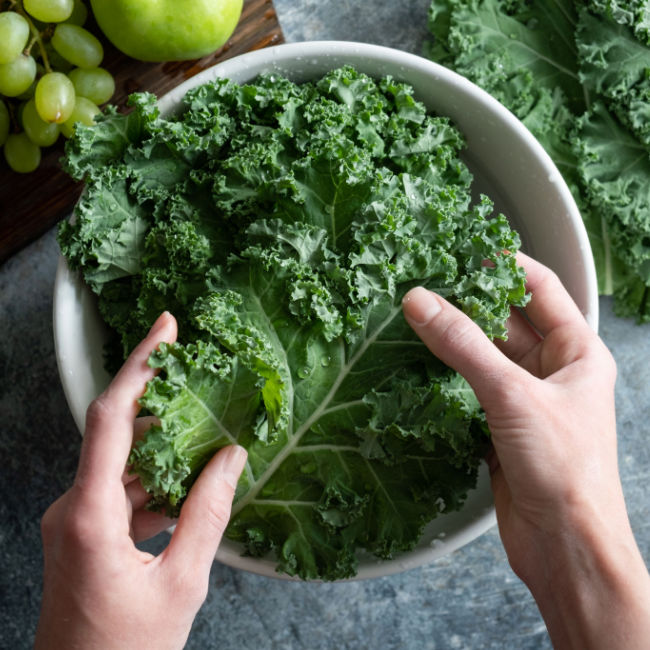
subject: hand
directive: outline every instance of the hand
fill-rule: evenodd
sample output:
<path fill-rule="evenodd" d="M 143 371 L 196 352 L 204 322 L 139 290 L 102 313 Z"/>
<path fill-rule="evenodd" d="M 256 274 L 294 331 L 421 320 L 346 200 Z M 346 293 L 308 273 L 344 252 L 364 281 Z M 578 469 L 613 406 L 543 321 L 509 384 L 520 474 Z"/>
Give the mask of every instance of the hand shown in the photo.
<path fill-rule="evenodd" d="M 514 310 L 508 323 L 509 341 L 493 344 L 471 320 L 439 296 L 419 287 L 412 290 L 404 298 L 404 312 L 408 321 L 432 352 L 467 379 L 484 409 L 492 436 L 493 450 L 488 459 L 500 535 L 513 570 L 524 580 L 537 600 L 556 648 L 645 648 L 650 636 L 650 580 L 629 525 L 617 465 L 614 396 L 615 364 L 604 344 L 588 325 L 559 280 L 550 270 L 523 254 L 518 257 L 527 272 L 527 289 L 533 294 L 524 314 Z"/>
<path fill-rule="evenodd" d="M 217 453 L 204 469 L 189 494 L 168 547 L 157 558 L 136 548 L 135 543 L 164 529 L 175 522 L 143 509 L 148 497 L 139 483 L 126 473 L 125 469 L 134 434 L 134 421 L 139 409 L 137 401 L 155 372 L 146 365 L 149 355 L 160 342 L 173 342 L 176 338 L 176 321 L 166 312 L 156 322 L 147 336 L 135 349 L 108 388 L 89 408 L 78 470 L 73 486 L 48 509 L 41 521 L 45 561 L 42 610 L 35 641 L 35 648 L 60 649 L 74 648 L 101 649 L 183 648 L 194 618 L 206 596 L 210 567 L 228 520 L 235 487 L 246 459 L 246 451 L 239 447 L 228 447 Z"/>

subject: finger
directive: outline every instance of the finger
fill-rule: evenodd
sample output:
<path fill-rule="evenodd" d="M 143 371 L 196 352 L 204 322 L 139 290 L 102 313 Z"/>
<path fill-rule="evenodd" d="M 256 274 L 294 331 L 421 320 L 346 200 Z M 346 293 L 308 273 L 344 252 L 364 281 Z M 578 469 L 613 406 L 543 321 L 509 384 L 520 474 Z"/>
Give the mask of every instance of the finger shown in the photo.
<path fill-rule="evenodd" d="M 160 420 L 155 416 L 143 416 L 135 419 L 133 428 L 132 447 L 136 444 L 135 443 L 142 439 L 148 430 L 155 425 L 160 425 Z M 126 485 L 134 481 L 138 478 L 136 474 L 130 472 L 130 466 L 126 466 L 122 476 L 122 483 Z"/>
<path fill-rule="evenodd" d="M 136 476 L 134 481 L 130 482 L 125 486 L 125 490 L 127 497 L 131 503 L 133 511 L 139 510 L 141 508 L 151 499 L 151 495 L 143 488 L 138 477 Z"/>
<path fill-rule="evenodd" d="M 125 486 L 126 513 L 129 524 L 129 533 L 132 539 L 136 542 L 147 539 L 153 536 L 175 524 L 176 520 L 168 517 L 159 512 L 147 510 L 146 507 L 151 499 L 151 497 L 142 486 L 139 479 Z"/>
<path fill-rule="evenodd" d="M 151 415 L 140 417 L 135 418 L 133 429 L 133 444 L 144 438 L 144 436 L 151 427 L 155 425 L 160 425 L 160 421 L 158 417 Z"/>
<path fill-rule="evenodd" d="M 105 486 L 121 479 L 132 444 L 134 420 L 139 410 L 138 400 L 144 393 L 146 382 L 155 376 L 155 371 L 146 364 L 152 351 L 162 342 L 174 342 L 177 331 L 176 322 L 172 315 L 165 312 L 156 321 L 147 336 L 133 351 L 107 389 L 90 405 L 86 417 L 86 426 L 76 480 L 77 484 L 92 484 L 95 488 Z"/>
<path fill-rule="evenodd" d="M 517 256 L 517 261 L 526 271 L 526 288 L 531 294 L 531 300 L 525 308 L 526 314 L 537 330 L 545 337 L 554 329 L 569 324 L 583 324 L 588 327 L 584 317 L 556 274 L 549 268 L 520 252 Z"/>
<path fill-rule="evenodd" d="M 229 446 L 222 449 L 212 458 L 199 475 L 182 507 L 178 523 L 165 553 L 165 563 L 174 571 L 186 571 L 188 557 L 192 557 L 194 565 L 201 576 L 207 577 L 217 549 L 229 520 L 232 502 L 237 482 L 246 462 L 247 454 L 246 450 L 238 446 Z"/>
<path fill-rule="evenodd" d="M 103 394 L 103 399 L 116 411 L 124 414 L 124 418 L 128 420 L 131 427 L 140 409 L 138 401 L 144 392 L 146 383 L 154 376 L 155 372 L 148 364 L 148 360 L 151 354 L 161 342 L 174 342 L 177 334 L 177 326 L 174 317 L 168 312 L 164 312 L 155 322 L 144 340 L 140 342 L 132 352 L 115 377 Z"/>
<path fill-rule="evenodd" d="M 131 526 L 131 532 L 134 542 L 138 542 L 146 540 L 175 525 L 178 520 L 169 518 L 159 513 L 150 511 L 143 509 L 133 511 Z"/>
<path fill-rule="evenodd" d="M 494 343 L 500 351 L 504 353 L 510 360 L 530 371 L 524 362 L 527 357 L 543 339 L 517 307 L 513 307 L 507 323 L 508 338 L 504 341 L 499 339 L 495 340 Z"/>
<path fill-rule="evenodd" d="M 407 321 L 430 350 L 435 355 L 447 365 L 459 372 L 469 382 L 481 403 L 485 408 L 496 386 L 508 381 L 512 375 L 522 371 L 497 349 L 478 326 L 467 316 L 441 297 L 421 287 L 416 287 L 408 292 L 403 300 L 403 309 Z"/>

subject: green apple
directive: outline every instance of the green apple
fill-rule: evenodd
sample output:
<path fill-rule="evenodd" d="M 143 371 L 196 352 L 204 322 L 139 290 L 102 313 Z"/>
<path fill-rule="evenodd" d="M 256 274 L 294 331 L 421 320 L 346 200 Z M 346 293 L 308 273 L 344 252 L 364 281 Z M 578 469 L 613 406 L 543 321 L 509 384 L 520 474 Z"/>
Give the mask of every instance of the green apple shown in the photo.
<path fill-rule="evenodd" d="M 92 9 L 98 25 L 108 39 L 121 51 L 133 58 L 145 61 L 170 61 L 200 58 L 220 48 L 232 34 L 241 16 L 243 0 L 91 0 Z"/>

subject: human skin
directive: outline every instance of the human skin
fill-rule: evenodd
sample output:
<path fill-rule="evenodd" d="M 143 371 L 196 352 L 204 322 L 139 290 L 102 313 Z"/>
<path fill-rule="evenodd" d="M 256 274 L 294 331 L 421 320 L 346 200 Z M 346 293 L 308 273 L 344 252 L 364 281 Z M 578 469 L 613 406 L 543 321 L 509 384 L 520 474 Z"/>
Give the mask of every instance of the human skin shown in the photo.
<path fill-rule="evenodd" d="M 138 401 L 154 371 L 146 365 L 149 355 L 160 342 L 173 342 L 176 337 L 176 321 L 166 312 L 158 319 L 145 339 L 133 352 L 109 387 L 89 408 L 77 475 L 73 486 L 47 510 L 41 522 L 45 563 L 42 608 L 35 641 L 35 649 L 60 650 L 78 648 L 86 650 L 179 649 L 185 644 L 195 615 L 206 597 L 210 567 L 228 520 L 236 483 L 246 460 L 246 451 L 236 446 L 225 447 L 208 463 L 189 493 L 177 523 L 144 509 L 148 497 L 139 483 L 125 469 L 134 436 L 134 422 L 139 409 Z M 158 557 L 139 550 L 134 544 L 172 525 L 177 524 L 168 546 Z"/>
<path fill-rule="evenodd" d="M 494 446 L 488 460 L 500 535 L 513 570 L 526 583 L 540 608 L 555 648 L 624 650 L 646 649 L 650 638 L 650 578 L 630 527 L 618 470 L 614 394 L 616 367 L 610 352 L 589 326 L 555 274 L 525 255 L 518 256 L 527 273 L 527 289 L 533 294 L 524 314 L 514 310 L 508 324 L 508 341 L 493 344 L 469 318 L 441 297 L 420 287 L 411 290 L 403 300 L 405 318 L 431 351 L 468 380 L 485 411 Z"/>

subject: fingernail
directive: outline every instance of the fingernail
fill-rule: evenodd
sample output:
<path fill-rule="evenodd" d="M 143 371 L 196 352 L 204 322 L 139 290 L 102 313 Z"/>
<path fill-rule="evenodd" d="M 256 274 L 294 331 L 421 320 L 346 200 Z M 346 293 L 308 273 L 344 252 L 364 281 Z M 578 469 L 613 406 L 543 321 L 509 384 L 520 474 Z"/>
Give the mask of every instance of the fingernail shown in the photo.
<path fill-rule="evenodd" d="M 420 326 L 428 324 L 441 310 L 441 305 L 434 293 L 422 287 L 417 287 L 410 290 L 403 298 L 403 308 L 405 316 L 412 324 Z"/>
<path fill-rule="evenodd" d="M 169 311 L 164 311 L 156 320 L 151 327 L 147 336 L 157 333 L 161 329 L 162 329 L 170 315 Z"/>
<path fill-rule="evenodd" d="M 219 453 L 217 461 L 217 472 L 221 479 L 225 481 L 233 490 L 235 489 L 246 462 L 247 458 L 247 451 L 242 447 L 238 445 L 233 445 L 223 449 Z"/>

